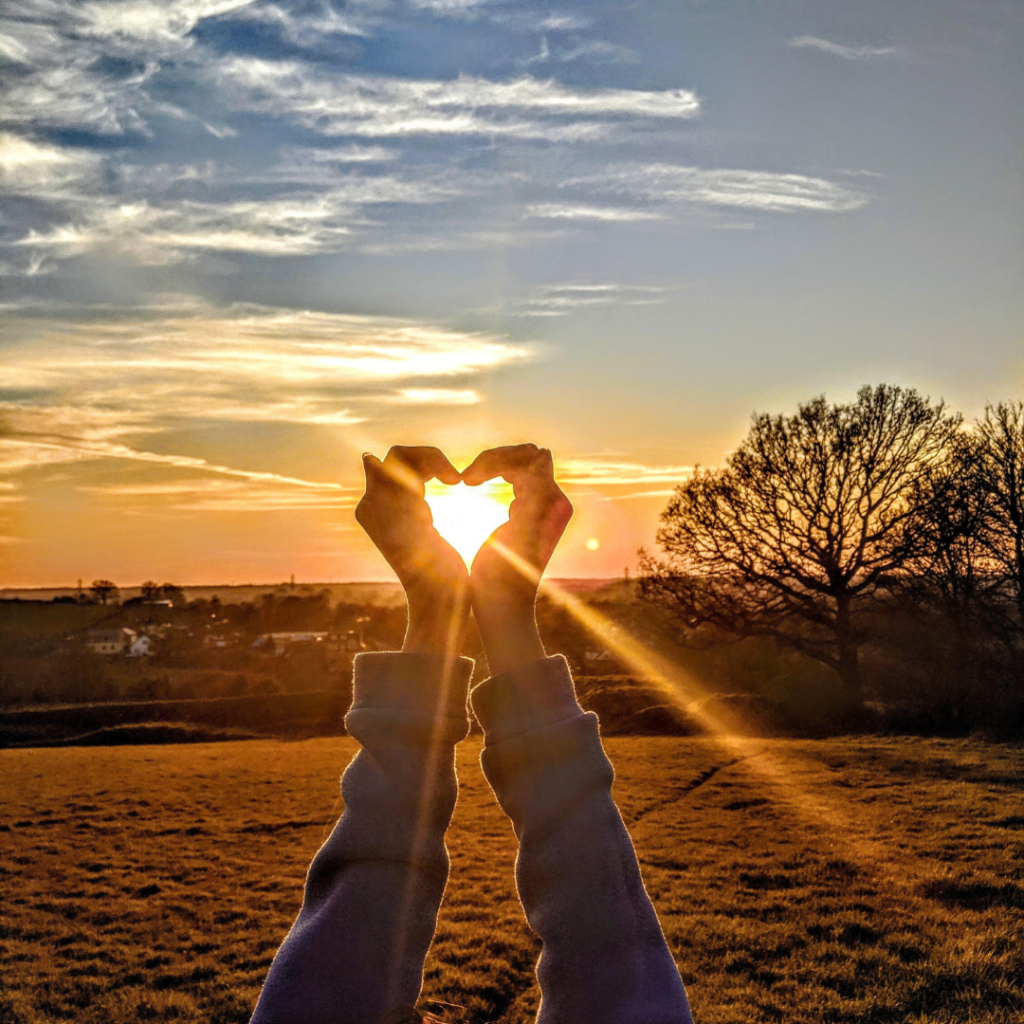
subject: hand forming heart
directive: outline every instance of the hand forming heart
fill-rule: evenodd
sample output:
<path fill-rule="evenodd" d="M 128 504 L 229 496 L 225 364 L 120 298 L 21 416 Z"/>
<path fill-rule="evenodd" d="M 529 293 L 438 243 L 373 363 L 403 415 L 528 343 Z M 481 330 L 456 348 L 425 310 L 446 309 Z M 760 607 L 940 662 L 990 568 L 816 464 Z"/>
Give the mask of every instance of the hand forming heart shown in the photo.
<path fill-rule="evenodd" d="M 461 641 L 470 598 L 493 674 L 527 657 L 543 655 L 534 619 L 534 607 L 539 580 L 571 516 L 572 506 L 555 481 L 551 451 L 527 444 L 487 449 L 460 474 L 439 449 L 427 447 L 393 447 L 383 462 L 369 454 L 363 456 L 367 490 L 356 509 L 356 517 L 395 571 L 406 592 L 409 608 L 409 626 L 403 650 L 450 654 Z M 514 497 L 507 520 L 493 532 L 476 554 L 469 573 L 458 551 L 435 529 L 425 497 L 425 481 L 435 478 L 449 485 L 462 482 L 473 488 L 500 477 L 512 485 Z"/>

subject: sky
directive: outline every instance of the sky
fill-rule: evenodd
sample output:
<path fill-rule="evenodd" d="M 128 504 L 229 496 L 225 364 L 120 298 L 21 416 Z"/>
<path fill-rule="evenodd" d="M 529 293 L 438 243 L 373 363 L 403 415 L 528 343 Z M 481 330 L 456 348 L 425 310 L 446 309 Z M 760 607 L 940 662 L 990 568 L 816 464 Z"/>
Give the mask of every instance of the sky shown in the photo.
<path fill-rule="evenodd" d="M 383 456 L 391 444 L 439 444 L 460 468 L 488 446 L 528 441 L 549 446 L 577 514 L 549 571 L 556 576 L 614 576 L 635 568 L 637 547 L 653 545 L 659 510 L 694 465 L 719 466 L 744 435 L 753 411 L 786 411 L 819 393 L 844 401 L 863 383 L 907 384 L 974 416 L 990 401 L 1024 396 L 1024 6 L 1001 0 L 718 0 L 565 1 L 504 0 L 5 0 L 0 26 L 0 587 L 53 586 L 106 576 L 127 587 L 149 578 L 185 584 L 389 579 L 390 571 L 354 523 L 363 450 Z"/>

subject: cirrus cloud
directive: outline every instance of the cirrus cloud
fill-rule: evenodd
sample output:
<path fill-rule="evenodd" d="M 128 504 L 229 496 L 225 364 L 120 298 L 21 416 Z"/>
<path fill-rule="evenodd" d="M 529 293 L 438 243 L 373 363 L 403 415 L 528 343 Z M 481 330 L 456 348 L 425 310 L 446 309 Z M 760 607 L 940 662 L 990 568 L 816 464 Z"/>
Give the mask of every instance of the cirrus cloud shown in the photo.
<path fill-rule="evenodd" d="M 322 134 L 382 138 L 419 135 L 462 136 L 485 135 L 564 141 L 601 138 L 614 122 L 624 119 L 686 119 L 698 115 L 701 101 L 688 89 L 648 91 L 613 88 L 574 89 L 554 81 L 524 76 L 505 82 L 464 75 L 452 80 L 420 80 L 390 76 L 328 73 L 300 61 L 276 61 L 247 57 L 233 57 L 210 68 L 210 75 L 231 109 L 288 118 Z"/>
<path fill-rule="evenodd" d="M 198 301 L 177 300 L 165 306 L 118 313 L 107 310 L 79 311 L 75 317 L 11 315 L 0 380 L 0 435 L 23 442 L 60 435 L 88 444 L 109 444 L 121 436 L 162 430 L 171 425 L 211 421 L 349 425 L 371 417 L 380 402 L 445 405 L 477 404 L 483 398 L 475 388 L 436 386 L 439 381 L 467 381 L 478 375 L 535 359 L 539 349 L 491 335 L 463 332 L 415 321 L 240 305 L 220 309 Z"/>

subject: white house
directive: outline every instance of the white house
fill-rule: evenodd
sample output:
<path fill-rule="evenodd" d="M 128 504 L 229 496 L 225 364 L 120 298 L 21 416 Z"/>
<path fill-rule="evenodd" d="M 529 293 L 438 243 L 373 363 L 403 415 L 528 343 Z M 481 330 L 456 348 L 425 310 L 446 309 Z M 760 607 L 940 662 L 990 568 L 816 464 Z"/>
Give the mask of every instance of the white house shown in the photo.
<path fill-rule="evenodd" d="M 117 629 L 93 629 L 88 632 L 85 639 L 86 646 L 96 654 L 105 655 L 117 655 L 126 653 L 131 645 L 136 639 L 136 634 L 133 630 L 125 628 Z"/>
<path fill-rule="evenodd" d="M 135 638 L 128 647 L 127 656 L 132 658 L 141 657 L 151 657 L 156 654 L 156 647 L 151 637 L 147 635 L 143 635 Z"/>

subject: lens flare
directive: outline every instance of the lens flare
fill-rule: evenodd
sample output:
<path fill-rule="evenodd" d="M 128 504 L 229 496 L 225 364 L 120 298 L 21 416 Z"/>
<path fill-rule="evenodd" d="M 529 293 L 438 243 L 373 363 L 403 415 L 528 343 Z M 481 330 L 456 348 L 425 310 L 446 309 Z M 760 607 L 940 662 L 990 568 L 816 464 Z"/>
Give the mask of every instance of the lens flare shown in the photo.
<path fill-rule="evenodd" d="M 511 484 L 497 478 L 473 488 L 461 483 L 448 487 L 433 479 L 426 484 L 426 501 L 432 513 L 435 528 L 459 553 L 468 566 L 478 550 L 494 530 L 507 521 L 512 494 Z"/>

